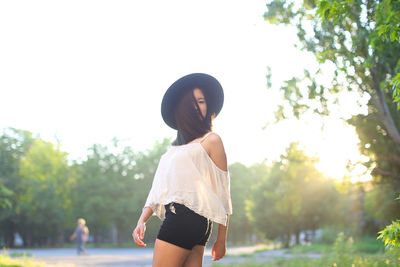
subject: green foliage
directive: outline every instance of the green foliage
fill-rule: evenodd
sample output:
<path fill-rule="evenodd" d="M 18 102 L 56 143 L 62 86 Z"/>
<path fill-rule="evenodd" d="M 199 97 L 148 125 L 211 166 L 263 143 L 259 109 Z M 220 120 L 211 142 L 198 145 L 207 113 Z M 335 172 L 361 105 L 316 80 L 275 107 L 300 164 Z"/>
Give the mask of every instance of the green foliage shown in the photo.
<path fill-rule="evenodd" d="M 333 207 L 328 211 L 326 207 L 330 206 L 334 203 L 338 196 L 332 182 L 324 177 L 315 168 L 316 159 L 313 159 L 307 156 L 304 151 L 298 150 L 298 143 L 293 143 L 286 149 L 286 155 L 282 155 L 280 162 L 274 162 L 270 168 L 264 167 L 264 172 L 262 177 L 258 183 L 254 185 L 252 194 L 246 204 L 249 218 L 258 231 L 264 234 L 267 238 L 274 239 L 279 238 L 287 248 L 289 244 L 290 235 L 294 235 L 298 238 L 300 232 L 306 230 L 310 230 L 314 231 L 324 224 L 335 220 L 332 216 Z"/>
<path fill-rule="evenodd" d="M 13 128 L 4 129 L 0 139 L 0 186 L 1 190 L 0 197 L 2 205 L 0 205 L 0 233 L 3 237 L 4 242 L 9 246 L 12 246 L 14 241 L 14 234 L 24 221 L 24 219 L 20 214 L 18 207 L 19 200 L 25 189 L 21 186 L 22 180 L 20 173 L 20 164 L 21 160 L 31 145 L 33 141 L 31 133 Z"/>
<path fill-rule="evenodd" d="M 381 241 L 377 241 L 375 237 L 364 237 L 358 240 L 356 238 L 353 243 L 353 245 L 345 242 L 345 245 L 349 246 L 354 253 L 366 253 L 370 254 L 383 253 L 384 251 L 384 246 Z M 305 245 L 296 245 L 289 248 L 288 253 L 297 255 L 311 252 L 325 254 L 330 254 L 335 251 L 332 247 L 337 241 L 338 235 L 337 233 L 332 242 L 327 242 L 321 243 L 317 241 L 313 243 Z"/>
<path fill-rule="evenodd" d="M 301 255 L 307 253 L 312 253 L 310 252 L 317 253 L 331 253 L 332 251 L 332 244 L 334 243 L 327 245 L 329 244 L 323 243 L 310 243 L 312 244 L 302 245 L 294 245 L 290 247 L 286 253 L 286 254 Z"/>
<path fill-rule="evenodd" d="M 252 186 L 257 183 L 260 178 L 265 174 L 265 164 L 255 164 L 250 167 L 247 167 L 240 163 L 235 163 L 229 166 L 231 181 L 231 192 L 232 206 L 235 208 L 230 220 L 228 240 L 233 243 L 242 243 L 245 241 L 251 242 L 251 236 L 255 233 L 254 228 L 246 214 L 245 204 L 251 192 Z"/>
<path fill-rule="evenodd" d="M 392 79 L 393 97 L 393 101 L 397 103 L 397 109 L 400 110 L 400 73 L 396 73 L 398 74 Z"/>
<path fill-rule="evenodd" d="M 400 248 L 400 220 L 396 220 L 398 221 L 392 221 L 392 224 L 386 226 L 383 230 L 379 232 L 379 235 L 377 239 L 382 239 L 385 245 L 386 249 Z M 399 197 L 395 199 L 400 201 L 400 194 Z"/>
<path fill-rule="evenodd" d="M 166 149 L 170 142 L 166 139 L 161 143 L 157 143 L 152 149 L 142 152 L 135 152 L 129 147 L 120 147 L 116 138 L 111 146 L 93 145 L 87 159 L 79 163 L 75 162 L 71 164 L 67 161 L 67 153 L 60 151 L 60 144 L 55 145 L 38 138 L 33 138 L 29 132 L 17 130 L 11 128 L 4 131 L 0 139 L 0 237 L 9 247 L 13 246 L 14 234 L 18 232 L 22 237 L 25 246 L 47 246 L 62 245 L 76 227 L 76 219 L 82 217 L 86 219 L 95 243 L 107 241 L 111 243 L 110 230 L 116 232 L 117 240 L 120 245 L 128 241 L 132 242 L 130 234 L 140 214 L 151 186 L 153 178 L 159 159 Z M 148 224 L 146 239 L 154 240 L 160 223 L 158 219 Z"/>
<path fill-rule="evenodd" d="M 400 147 L 399 123 L 400 117 L 392 101 L 399 101 L 398 92 L 400 64 L 400 43 L 398 39 L 399 31 L 400 5 L 398 1 L 390 0 L 377 1 L 347 0 L 323 0 L 289 1 L 276 0 L 267 2 L 267 10 L 264 15 L 265 19 L 271 23 L 278 24 L 289 24 L 297 28 L 297 34 L 302 49 L 311 52 L 320 64 L 320 68 L 314 73 L 306 70 L 303 78 L 289 78 L 281 88 L 283 93 L 284 103 L 278 106 L 277 119 L 283 119 L 291 115 L 298 118 L 303 114 L 310 111 L 322 115 L 329 115 L 330 106 L 340 102 L 339 93 L 349 91 L 359 92 L 360 97 L 369 96 L 371 100 L 368 104 L 378 123 L 386 132 L 386 139 L 392 139 L 393 145 Z M 322 72 L 328 61 L 330 69 L 334 65 L 333 79 L 328 82 L 321 82 L 327 78 Z"/>
<path fill-rule="evenodd" d="M 315 241 L 319 243 L 326 244 L 334 244 L 338 235 L 340 231 L 336 228 L 331 226 L 327 226 L 320 228 L 321 232 L 321 234 Z"/>
<path fill-rule="evenodd" d="M 393 221 L 391 225 L 386 226 L 383 230 L 379 232 L 379 234 L 378 238 L 381 239 L 384 243 L 387 249 L 391 249 L 395 247 L 400 247 L 400 220 L 396 220 L 398 221 Z"/>
<path fill-rule="evenodd" d="M 395 203 L 393 200 L 397 195 L 400 189 L 400 181 L 399 177 L 400 169 L 400 153 L 393 139 L 388 138 L 388 132 L 384 125 L 379 120 L 380 115 L 376 108 L 371 105 L 369 110 L 369 114 L 365 115 L 361 114 L 357 115 L 346 121 L 351 125 L 355 126 L 360 141 L 359 146 L 360 153 L 368 157 L 368 161 L 362 163 L 371 173 L 374 179 L 373 188 L 366 193 L 365 204 L 365 208 L 369 216 L 382 220 L 389 221 L 393 220 L 395 214 L 399 214 L 400 210 L 400 203 Z M 396 115 L 396 108 L 393 104 L 388 111 Z M 395 124 L 400 126 L 400 117 L 396 116 Z M 387 101 L 390 101 L 389 96 L 387 96 Z"/>
<path fill-rule="evenodd" d="M 71 220 L 71 185 L 74 178 L 70 176 L 67 158 L 67 153 L 61 151 L 59 147 L 40 139 L 35 139 L 20 162 L 20 174 L 22 179 L 20 186 L 24 189 L 18 200 L 17 210 L 22 217 L 29 218 L 22 223 L 20 231 L 21 235 L 27 235 L 38 238 L 45 236 L 51 236 L 54 243 L 64 241 L 60 240 L 56 241 L 62 232 L 65 226 L 64 222 Z M 36 233 L 32 232 L 35 228 Z"/>
<path fill-rule="evenodd" d="M 160 157 L 165 151 L 170 141 L 166 139 L 161 143 L 156 143 L 152 149 L 145 152 L 139 152 L 135 153 L 130 147 L 121 148 L 118 144 L 118 140 L 114 139 L 112 147 L 108 147 L 100 145 L 93 145 L 87 159 L 76 166 L 78 177 L 73 187 L 75 217 L 85 217 L 92 230 L 96 244 L 100 242 L 101 234 L 112 228 L 116 230 L 118 244 L 122 245 L 123 242 L 131 239 L 130 234 L 140 215 L 148 193 L 151 187 L 152 182 Z M 153 239 L 156 225 L 151 225 L 147 227 L 146 238 Z"/>
<path fill-rule="evenodd" d="M 348 255 L 354 253 L 353 246 L 354 241 L 353 241 L 352 237 L 346 238 L 346 237 L 342 231 L 341 233 L 339 233 L 333 247 L 334 252 L 340 262 L 347 262 L 349 259 Z"/>
<path fill-rule="evenodd" d="M 12 208 L 12 203 L 9 198 L 13 195 L 13 191 L 12 191 L 5 186 L 1 184 L 0 185 L 0 208 Z M 0 182 L 2 182 L 1 179 Z"/>
<path fill-rule="evenodd" d="M 32 254 L 29 252 L 13 252 L 8 254 L 10 255 L 8 256 L 13 257 L 32 257 Z"/>
<path fill-rule="evenodd" d="M 400 212 L 400 202 L 393 200 L 396 196 L 397 192 L 390 184 L 376 184 L 374 188 L 367 192 L 365 197 L 364 204 L 364 208 L 368 215 L 373 218 L 384 221 L 384 222 L 388 221 L 395 220 Z"/>
<path fill-rule="evenodd" d="M 376 23 L 375 25 L 371 25 L 371 44 L 376 44 L 382 41 L 389 41 L 395 44 L 399 44 L 400 24 L 400 3 L 395 0 L 384 0 L 382 1 L 372 1 L 368 10 L 361 10 L 360 16 L 365 12 L 368 19 Z M 363 7 L 363 5 L 357 1 L 350 0 L 342 1 L 329 1 L 323 0 L 319 2 L 317 13 L 324 21 L 331 21 L 335 23 L 341 22 L 345 20 L 347 15 L 352 12 L 355 6 Z M 399 103 L 399 80 L 400 76 L 398 63 L 396 69 L 398 73 L 389 83 L 391 83 L 393 87 L 393 101 Z M 400 109 L 400 103 L 396 106 Z"/>
<path fill-rule="evenodd" d="M 116 138 L 110 146 L 95 144 L 90 148 L 87 158 L 80 162 L 68 163 L 66 159 L 67 154 L 60 150 L 60 146 L 31 136 L 28 132 L 8 129 L 0 138 L 0 172 L 3 184 L 13 193 L 5 197 L 12 205 L 0 206 L 0 238 L 9 246 L 13 245 L 14 233 L 18 232 L 22 237 L 25 246 L 50 246 L 61 245 L 70 235 L 76 226 L 76 219 L 82 217 L 86 219 L 96 247 L 103 243 L 115 242 L 122 246 L 128 242 L 133 245 L 130 235 L 140 215 L 152 182 L 160 158 L 171 141 L 166 139 L 146 151 L 136 152 L 132 148 L 120 146 Z M 308 230 L 310 241 L 314 231 L 326 225 L 336 224 L 338 229 L 360 225 L 359 214 L 363 213 L 363 193 L 355 186 L 351 186 L 339 193 L 333 181 L 325 178 L 315 168 L 316 159 L 308 157 L 294 142 L 287 149 L 285 155 L 268 167 L 264 162 L 249 167 L 236 163 L 229 166 L 231 177 L 231 192 L 234 211 L 230 223 L 229 243 L 253 242 L 260 237 L 279 240 L 288 246 L 290 236 L 297 236 L 301 231 Z M 365 206 L 371 210 L 368 216 L 383 218 L 393 210 L 385 208 L 387 190 L 376 186 L 377 191 L 372 190 L 366 195 Z M 147 224 L 146 242 L 154 242 L 161 221 L 155 218 Z M 116 239 L 109 233 L 116 232 Z"/>
<path fill-rule="evenodd" d="M 376 28 L 378 31 L 379 35 L 394 42 L 399 40 L 400 24 L 400 5 L 398 1 L 394 0 L 383 0 L 378 4 L 377 9 L 377 14 L 376 16 L 379 23 Z"/>
<path fill-rule="evenodd" d="M 383 244 L 376 239 L 374 235 L 374 237 L 371 236 L 371 237 L 366 236 L 360 240 L 354 242 L 353 247 L 354 251 L 358 252 L 359 253 L 368 253 L 372 254 L 377 253 L 384 253 L 384 248 Z"/>

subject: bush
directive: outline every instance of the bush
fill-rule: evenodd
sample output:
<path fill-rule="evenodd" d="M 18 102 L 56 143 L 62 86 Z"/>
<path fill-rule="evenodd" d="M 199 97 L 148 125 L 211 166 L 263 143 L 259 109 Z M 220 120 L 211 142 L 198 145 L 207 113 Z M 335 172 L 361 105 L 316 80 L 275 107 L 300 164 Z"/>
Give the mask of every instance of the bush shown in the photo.
<path fill-rule="evenodd" d="M 339 230 L 331 227 L 325 227 L 321 229 L 321 233 L 319 237 L 317 237 L 315 241 L 318 243 L 330 244 L 334 244 L 335 241 L 339 232 L 340 232 Z"/>

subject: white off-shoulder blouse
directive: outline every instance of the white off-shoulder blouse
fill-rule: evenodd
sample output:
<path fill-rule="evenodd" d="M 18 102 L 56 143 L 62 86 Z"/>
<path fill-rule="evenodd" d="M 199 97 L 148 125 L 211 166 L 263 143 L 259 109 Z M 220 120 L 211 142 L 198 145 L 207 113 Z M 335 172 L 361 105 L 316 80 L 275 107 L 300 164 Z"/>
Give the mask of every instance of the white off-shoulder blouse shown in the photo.
<path fill-rule="evenodd" d="M 144 207 L 150 207 L 156 216 L 163 220 L 165 216 L 165 209 L 164 205 L 173 202 L 182 204 L 197 213 L 215 222 L 226 226 L 227 222 L 227 216 L 232 214 L 232 207 L 230 193 L 230 177 L 229 172 L 219 169 L 210 157 L 200 141 L 178 146 L 170 146 L 164 155 L 162 155 L 154 177 L 153 183 Z M 207 133 L 202 139 L 203 140 L 211 133 Z"/>

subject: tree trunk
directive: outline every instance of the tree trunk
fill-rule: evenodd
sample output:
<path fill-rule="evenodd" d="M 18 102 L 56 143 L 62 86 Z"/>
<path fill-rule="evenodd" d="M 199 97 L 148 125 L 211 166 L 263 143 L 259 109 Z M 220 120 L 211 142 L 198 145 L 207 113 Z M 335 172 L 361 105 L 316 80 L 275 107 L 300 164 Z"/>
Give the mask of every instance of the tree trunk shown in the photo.
<path fill-rule="evenodd" d="M 315 240 L 316 233 L 316 229 L 314 227 L 312 230 L 311 242 L 314 242 Z"/>
<path fill-rule="evenodd" d="M 27 238 L 27 246 L 30 247 L 32 246 L 33 242 L 32 232 L 28 230 L 26 234 Z"/>
<path fill-rule="evenodd" d="M 289 246 L 290 238 L 290 234 L 284 234 L 282 238 L 283 246 L 284 248 L 288 248 Z"/>
<path fill-rule="evenodd" d="M 8 221 L 6 224 L 7 226 L 7 230 L 5 238 L 7 240 L 5 240 L 8 247 L 14 247 L 15 243 L 14 245 L 15 228 L 16 228 L 14 223 L 12 221 Z"/>
<path fill-rule="evenodd" d="M 295 235 L 296 239 L 295 243 L 296 241 L 296 245 L 299 245 L 300 243 L 300 231 L 298 230 L 297 229 Z"/>
<path fill-rule="evenodd" d="M 61 228 L 61 230 L 58 235 L 57 245 L 60 245 L 62 247 L 64 245 L 65 233 L 64 234 L 65 230 L 63 225 Z"/>
<path fill-rule="evenodd" d="M 97 232 L 94 234 L 94 239 L 95 247 L 98 247 L 99 244 L 99 240 Z"/>
<path fill-rule="evenodd" d="M 389 110 L 386 100 L 385 94 L 382 90 L 379 83 L 380 81 L 377 74 L 374 69 L 371 69 L 372 81 L 374 87 L 375 95 L 371 95 L 375 105 L 378 110 L 380 114 L 379 118 L 385 129 L 390 137 L 397 146 L 400 149 L 400 134 L 395 124 L 392 116 Z"/>
<path fill-rule="evenodd" d="M 122 228 L 123 227 L 117 226 L 117 243 L 119 247 L 122 247 L 123 235 L 122 236 L 123 231 L 121 230 Z"/>

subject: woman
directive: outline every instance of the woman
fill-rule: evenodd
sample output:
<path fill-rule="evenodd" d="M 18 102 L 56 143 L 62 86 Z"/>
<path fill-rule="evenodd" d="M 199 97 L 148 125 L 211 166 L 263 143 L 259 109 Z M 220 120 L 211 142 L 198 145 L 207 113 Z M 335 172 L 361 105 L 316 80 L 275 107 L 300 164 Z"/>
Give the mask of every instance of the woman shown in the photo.
<path fill-rule="evenodd" d="M 226 156 L 221 138 L 216 134 L 212 132 L 212 120 L 221 110 L 223 103 L 223 91 L 219 82 L 212 76 L 200 73 L 194 73 L 181 78 L 170 86 L 163 97 L 161 108 L 162 116 L 167 125 L 177 130 L 177 138 L 161 158 L 145 205 L 136 227 L 132 234 L 135 243 L 140 246 L 145 246 L 143 241 L 145 230 L 145 224 L 153 213 L 163 220 L 155 243 L 153 259 L 153 266 L 201 266 L 205 247 L 211 233 L 212 221 L 218 223 L 218 232 L 217 239 L 212 248 L 213 261 L 221 259 L 225 254 L 228 223 L 228 217 L 232 212 Z"/>

